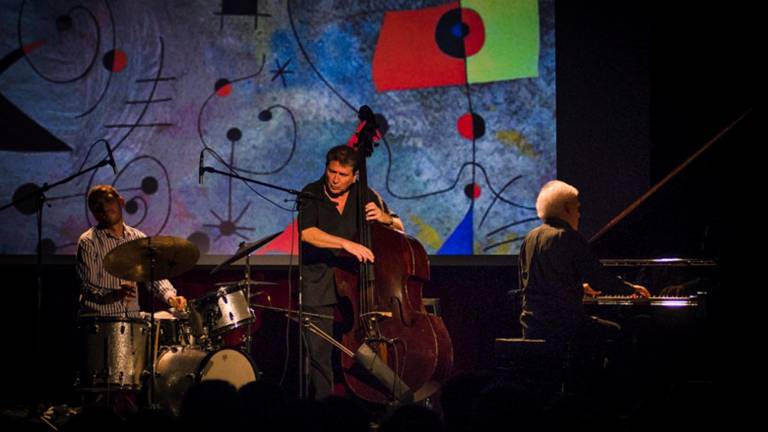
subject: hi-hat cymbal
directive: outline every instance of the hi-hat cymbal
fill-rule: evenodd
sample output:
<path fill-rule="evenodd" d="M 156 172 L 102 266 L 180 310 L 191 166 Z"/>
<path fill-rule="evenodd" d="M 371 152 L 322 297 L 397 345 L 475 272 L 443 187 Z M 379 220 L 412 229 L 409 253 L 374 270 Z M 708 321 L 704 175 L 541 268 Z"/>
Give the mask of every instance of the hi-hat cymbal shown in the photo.
<path fill-rule="evenodd" d="M 200 254 L 198 248 L 191 242 L 182 238 L 170 236 L 157 236 L 138 239 L 123 244 L 113 249 L 105 256 L 104 263 L 106 271 L 115 276 L 125 280 L 146 282 L 170 278 L 183 273 L 192 268 L 198 260 Z"/>

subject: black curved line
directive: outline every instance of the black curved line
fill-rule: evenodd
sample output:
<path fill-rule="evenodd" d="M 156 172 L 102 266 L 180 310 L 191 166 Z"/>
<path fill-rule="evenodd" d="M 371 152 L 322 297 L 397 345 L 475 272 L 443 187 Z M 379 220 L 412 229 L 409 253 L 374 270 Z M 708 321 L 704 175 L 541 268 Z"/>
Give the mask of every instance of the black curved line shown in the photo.
<path fill-rule="evenodd" d="M 101 142 L 107 142 L 107 140 L 102 138 L 95 141 L 89 148 L 78 171 L 82 171 L 84 167 L 88 160 L 88 158 L 95 145 Z M 86 188 L 84 193 L 85 197 L 89 191 L 94 178 L 98 170 L 94 170 L 91 174 L 90 178 L 86 185 Z M 84 200 L 84 205 L 85 217 L 88 222 L 88 226 L 91 226 L 90 215 L 87 200 Z"/>
<path fill-rule="evenodd" d="M 160 160 L 152 156 L 144 155 L 135 158 L 128 162 L 123 169 L 115 177 L 112 184 L 116 184 L 119 179 L 131 164 L 142 159 L 148 159 L 155 162 L 162 170 L 165 178 L 168 189 L 168 207 L 165 219 L 155 235 L 159 234 L 164 228 L 169 220 L 172 207 L 172 200 L 171 196 L 172 190 L 170 181 L 170 177 L 167 170 Z"/>
<path fill-rule="evenodd" d="M 486 252 L 494 248 L 510 243 L 521 241 L 525 238 L 521 237 L 517 237 L 517 238 L 500 242 L 493 244 L 492 244 L 488 246 L 483 249 L 483 252 Z"/>
<path fill-rule="evenodd" d="M 447 192 L 455 188 L 461 176 L 461 174 L 464 169 L 468 165 L 478 169 L 482 172 L 487 185 L 493 195 L 503 202 L 519 208 L 528 209 L 533 209 L 533 208 L 518 204 L 503 197 L 497 192 L 495 191 L 491 182 L 483 166 L 475 162 L 466 162 L 460 167 L 455 180 L 452 185 L 446 188 L 422 194 L 410 196 L 404 196 L 393 192 L 390 186 L 391 170 L 391 158 L 392 160 L 391 150 L 389 145 L 385 138 L 383 140 L 388 153 L 388 160 L 385 184 L 386 189 L 393 197 L 400 199 L 419 199 Z"/>
<path fill-rule="evenodd" d="M 122 175 L 125 173 L 129 166 L 138 161 L 144 159 L 148 159 L 156 163 L 161 169 L 165 178 L 168 190 L 168 195 L 167 200 L 168 204 L 165 219 L 155 235 L 159 234 L 166 226 L 172 210 L 172 190 L 170 181 L 170 177 L 167 170 L 160 160 L 152 156 L 145 155 L 143 156 L 139 156 L 129 161 L 118 173 L 113 180 L 112 185 L 114 186 Z M 85 206 L 86 219 L 89 226 L 93 225 L 88 210 L 87 203 L 86 201 Z M 88 182 L 86 191 L 90 189 L 97 171 L 96 169 L 91 175 Z"/>
<path fill-rule="evenodd" d="M 204 138 L 202 130 L 202 118 L 201 120 L 202 115 L 205 110 L 205 108 L 210 100 L 216 95 L 215 90 L 207 97 L 200 109 L 198 113 L 197 124 L 197 128 L 198 136 L 203 145 L 203 149 L 207 149 L 209 147 Z"/>
<path fill-rule="evenodd" d="M 114 74 L 112 72 L 108 73 L 107 82 L 104 87 L 101 94 L 91 108 L 88 109 L 84 112 L 74 117 L 75 118 L 81 118 L 93 112 L 96 108 L 103 100 L 110 86 L 111 81 Z M 112 30 L 112 51 L 117 47 L 116 38 L 115 23 L 114 16 L 108 1 L 104 0 L 107 9 Z"/>
<path fill-rule="evenodd" d="M 340 100 L 357 114 L 358 109 L 343 97 L 322 75 L 311 60 L 306 50 L 300 40 L 294 23 L 291 5 L 291 0 L 286 1 L 287 13 L 288 11 L 289 22 L 297 44 L 302 54 L 309 65 L 318 77 Z"/>
<path fill-rule="evenodd" d="M 519 208 L 531 210 L 535 210 L 535 206 L 534 208 L 519 204 L 509 200 L 500 195 L 501 194 L 494 189 L 492 184 L 484 167 L 477 163 L 473 163 L 483 174 L 483 176 L 488 187 L 494 195 L 501 201 L 511 205 Z"/>
<path fill-rule="evenodd" d="M 149 97 L 145 100 L 152 101 L 158 85 L 158 80 L 162 75 L 164 64 L 164 41 L 162 37 L 159 37 L 160 45 L 159 64 L 155 80 L 153 82 Z M 141 121 L 146 114 L 151 104 L 148 101 L 145 105 L 133 126 L 131 126 L 125 135 L 117 143 L 113 148 L 115 152 L 121 145 L 141 123 Z"/>
<path fill-rule="evenodd" d="M 84 166 L 87 161 L 89 156 L 95 145 L 101 142 L 106 142 L 106 140 L 102 138 L 103 139 L 99 139 L 93 143 L 92 143 L 87 152 L 80 167 L 79 167 L 78 171 L 82 171 Z"/>
<path fill-rule="evenodd" d="M 497 201 L 497 197 L 495 197 L 484 213 L 478 228 L 482 227 L 485 221 L 487 216 Z M 513 178 L 505 184 L 499 192 L 499 194 L 503 193 L 506 188 L 519 179 L 522 178 L 522 175 L 518 175 Z"/>
<path fill-rule="evenodd" d="M 390 178 L 392 163 L 391 149 L 385 138 L 384 140 L 388 155 L 388 160 L 386 178 L 386 188 L 388 192 L 397 198 L 404 199 L 417 199 L 439 194 L 452 190 L 457 184 L 463 169 L 466 165 L 471 165 L 472 169 L 472 182 L 476 184 L 476 168 L 480 168 L 484 176 L 489 188 L 497 199 L 514 206 L 522 208 L 529 208 L 510 201 L 500 196 L 493 188 L 483 167 L 476 162 L 476 139 L 473 134 L 472 143 L 472 161 L 463 164 L 459 171 L 455 182 L 449 187 L 444 189 L 413 196 L 407 197 L 399 195 L 393 192 L 390 186 Z M 311 60 L 299 37 L 294 23 L 290 0 L 286 4 L 290 25 L 296 41 L 302 54 L 307 62 L 318 77 L 336 96 L 350 108 L 356 112 L 358 110 L 340 94 L 322 75 Z M 465 61 L 465 85 L 467 92 L 467 101 L 470 114 L 473 114 L 471 95 L 471 88 L 467 78 L 466 59 Z"/>
<path fill-rule="evenodd" d="M 385 187 L 388 192 L 389 193 L 396 198 L 401 199 L 419 199 L 447 192 L 453 189 L 458 182 L 463 169 L 468 163 L 463 164 L 453 184 L 446 188 L 421 194 L 409 196 L 400 195 L 394 192 L 390 186 L 391 171 L 392 165 L 391 161 L 392 157 L 390 147 L 386 139 L 383 139 L 388 155 L 388 161 L 385 179 Z"/>
<path fill-rule="evenodd" d="M 215 150 L 210 147 L 206 147 L 202 150 L 209 153 L 221 164 L 227 168 L 230 172 L 234 174 L 238 174 L 238 171 L 228 164 Z M 247 187 L 258 196 L 273 205 L 283 210 L 291 212 L 292 210 L 289 208 L 284 207 L 270 199 L 255 189 L 247 182 L 241 180 L 243 184 Z"/>
<path fill-rule="evenodd" d="M 243 168 L 240 168 L 232 164 L 232 169 L 238 171 L 256 175 L 265 175 L 276 174 L 285 168 L 292 159 L 294 153 L 296 148 L 297 136 L 297 124 L 294 116 L 290 109 L 280 104 L 275 104 L 266 108 L 266 110 L 270 110 L 273 108 L 282 108 L 289 114 L 293 127 L 293 137 L 291 149 L 289 154 L 285 161 L 276 169 L 269 171 L 254 171 Z"/>
<path fill-rule="evenodd" d="M 207 105 L 216 94 L 215 89 L 205 100 L 198 113 L 197 125 L 198 137 L 203 146 L 203 151 L 209 153 L 220 163 L 228 169 L 231 173 L 238 174 L 238 171 L 229 164 L 211 147 L 206 142 L 202 129 L 202 115 Z M 284 207 L 270 199 L 252 187 L 249 183 L 242 181 L 244 185 L 261 198 L 278 208 L 287 211 L 293 211 L 289 208 Z M 262 65 L 256 73 L 240 78 L 231 80 L 230 84 L 259 76 L 264 68 L 266 60 L 266 56 L 262 56 Z M 291 112 L 291 117 L 294 124 L 294 146 L 296 141 L 297 129 L 292 113 Z"/>
<path fill-rule="evenodd" d="M 516 225 L 519 225 L 539 220 L 538 216 L 533 218 L 528 218 L 519 220 L 506 225 L 500 227 L 494 230 L 493 230 L 486 234 L 486 238 L 491 236 L 499 232 Z"/>
<path fill-rule="evenodd" d="M 82 6 L 76 6 L 69 9 L 68 14 L 69 14 L 76 10 L 83 10 L 91 17 L 96 29 L 96 48 L 91 62 L 81 74 L 71 79 L 59 80 L 50 78 L 45 75 L 36 67 L 28 56 L 24 55 L 24 57 L 31 69 L 40 77 L 44 80 L 56 84 L 63 84 L 75 82 L 87 75 L 95 64 L 99 51 L 98 47 L 100 46 L 101 41 L 100 28 L 97 19 L 90 10 Z M 23 12 L 26 0 L 24 0 L 20 8 L 17 24 L 17 35 L 19 47 L 23 49 L 23 41 L 21 25 Z"/>
<path fill-rule="evenodd" d="M 238 78 L 235 79 L 230 81 L 230 84 L 233 84 L 242 81 L 254 78 L 259 75 L 260 75 L 264 68 L 266 60 L 266 56 L 264 53 L 262 56 L 262 64 L 258 71 L 253 74 Z"/>
<path fill-rule="evenodd" d="M 466 68 L 467 63 L 466 58 L 464 61 L 465 65 L 464 69 L 465 75 L 465 85 L 467 97 L 468 111 L 472 120 L 472 126 L 473 130 L 471 143 L 472 141 L 472 161 L 473 165 L 472 174 L 472 183 L 476 185 L 476 171 L 474 165 L 476 162 L 476 151 L 477 153 L 476 138 L 474 132 L 474 114 L 472 105 L 471 92 L 471 88 L 468 79 L 467 66 Z"/>
<path fill-rule="evenodd" d="M 142 197 L 138 195 L 137 195 L 132 198 L 132 200 L 140 200 L 143 204 L 144 208 L 143 206 L 144 213 L 138 222 L 136 222 L 134 226 L 138 227 L 139 226 L 144 222 L 148 213 L 148 205 L 146 200 Z"/>
<path fill-rule="evenodd" d="M 202 115 L 207 105 L 210 101 L 216 94 L 215 89 L 206 99 L 198 112 L 197 125 L 198 136 L 203 145 L 204 149 L 210 148 L 204 138 L 204 135 L 202 131 Z M 258 71 L 254 74 L 250 75 L 230 81 L 230 84 L 253 78 L 261 74 L 264 68 L 266 60 L 266 56 L 264 54 L 262 57 L 262 64 Z"/>
<path fill-rule="evenodd" d="M 84 196 L 84 194 L 80 193 L 76 193 L 74 194 L 65 195 L 57 196 L 46 196 L 46 201 L 53 201 L 62 200 L 80 197 Z"/>

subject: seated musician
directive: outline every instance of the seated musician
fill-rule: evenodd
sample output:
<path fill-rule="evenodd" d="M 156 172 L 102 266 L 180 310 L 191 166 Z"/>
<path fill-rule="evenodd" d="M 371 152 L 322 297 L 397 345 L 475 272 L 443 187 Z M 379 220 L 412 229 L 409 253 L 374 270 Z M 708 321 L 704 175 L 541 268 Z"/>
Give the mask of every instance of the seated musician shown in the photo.
<path fill-rule="evenodd" d="M 596 295 L 603 292 L 614 294 L 625 294 L 649 297 L 649 292 L 645 287 L 629 283 L 608 274 L 601 264 L 591 253 L 586 239 L 577 232 L 580 218 L 579 191 L 574 187 L 561 181 L 554 180 L 545 184 L 540 191 L 536 201 L 536 209 L 542 224 L 529 232 L 522 243 L 519 255 L 520 286 L 523 291 L 523 304 L 520 319 L 523 329 L 523 336 L 530 339 L 544 339 L 548 341 L 592 345 L 606 339 L 617 338 L 620 328 L 618 324 L 585 314 L 582 298 L 586 294 Z"/>
<path fill-rule="evenodd" d="M 135 282 L 123 280 L 107 272 L 104 267 L 104 257 L 115 247 L 133 240 L 147 237 L 144 233 L 124 223 L 122 211 L 125 201 L 113 186 L 107 185 L 96 185 L 89 190 L 87 197 L 87 204 L 97 223 L 81 235 L 78 242 L 76 257 L 76 269 L 81 282 L 80 307 L 79 316 L 87 316 L 140 317 L 137 285 Z M 183 296 L 178 296 L 176 290 L 168 280 L 161 280 L 154 283 L 155 293 L 163 298 L 168 305 L 180 311 L 186 309 L 187 301 Z"/>
<path fill-rule="evenodd" d="M 361 262 L 373 262 L 375 258 L 371 250 L 352 239 L 358 232 L 357 221 L 357 151 L 342 144 L 327 151 L 324 177 L 305 186 L 303 191 L 318 199 L 307 198 L 302 201 L 302 216 L 301 233 L 303 260 L 304 307 L 307 312 L 333 316 L 336 305 L 339 301 L 335 284 L 334 265 L 338 262 L 335 258 L 341 249 Z M 333 386 L 332 345 L 311 334 L 307 342 L 311 360 L 310 369 L 310 382 L 315 400 L 331 395 Z M 403 230 L 403 224 L 399 217 L 390 211 L 378 194 L 371 190 L 369 195 L 374 201 L 366 204 L 364 208 L 366 221 L 376 221 L 399 230 Z M 332 321 L 319 319 L 315 324 L 328 334 L 332 334 Z"/>

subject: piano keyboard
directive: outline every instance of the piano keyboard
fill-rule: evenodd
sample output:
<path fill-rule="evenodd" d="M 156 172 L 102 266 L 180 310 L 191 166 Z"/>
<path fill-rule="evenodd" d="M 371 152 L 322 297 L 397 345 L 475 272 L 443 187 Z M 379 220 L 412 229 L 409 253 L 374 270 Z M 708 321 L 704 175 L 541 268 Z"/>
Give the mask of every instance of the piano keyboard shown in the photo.
<path fill-rule="evenodd" d="M 698 300 L 697 296 L 687 296 L 683 297 L 667 296 L 652 296 L 649 298 L 638 298 L 633 296 L 615 295 L 606 295 L 608 296 L 588 297 L 584 297 L 582 302 L 586 305 L 632 306 L 639 305 L 657 306 L 673 308 L 680 307 L 693 307 L 698 305 Z"/>

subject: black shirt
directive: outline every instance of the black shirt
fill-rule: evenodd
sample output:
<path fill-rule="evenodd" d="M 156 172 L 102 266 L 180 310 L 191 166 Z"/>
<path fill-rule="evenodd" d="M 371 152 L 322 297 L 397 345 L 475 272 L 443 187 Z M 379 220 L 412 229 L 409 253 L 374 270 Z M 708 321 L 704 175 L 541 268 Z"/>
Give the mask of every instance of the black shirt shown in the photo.
<path fill-rule="evenodd" d="M 302 192 L 306 192 L 320 199 L 306 198 L 302 200 L 302 210 L 300 232 L 311 227 L 316 227 L 329 234 L 357 242 L 358 234 L 357 220 L 358 208 L 357 202 L 358 182 L 352 183 L 343 212 L 339 213 L 334 202 L 324 192 L 324 178 L 321 179 L 305 186 Z M 334 267 L 357 263 L 348 257 L 339 258 L 340 249 L 318 248 L 306 242 L 301 242 L 302 248 L 304 294 L 303 299 L 305 305 L 310 306 L 330 305 L 337 303 L 334 274 Z M 369 197 L 385 212 L 391 214 L 386 205 L 376 193 L 369 188 Z"/>
<path fill-rule="evenodd" d="M 543 224 L 529 232 L 521 246 L 519 257 L 520 273 L 520 283 L 523 290 L 523 309 L 520 320 L 526 330 L 526 336 L 541 338 L 562 336 L 578 327 L 587 317 L 583 305 L 583 282 L 589 282 L 594 289 L 609 294 L 621 294 L 632 293 L 633 289 L 619 279 L 608 274 L 600 263 L 592 254 L 586 240 L 563 220 L 557 219 L 546 219 Z"/>

